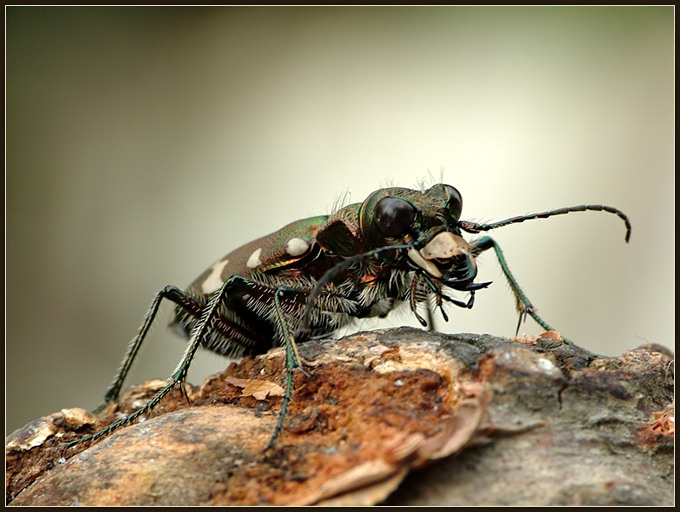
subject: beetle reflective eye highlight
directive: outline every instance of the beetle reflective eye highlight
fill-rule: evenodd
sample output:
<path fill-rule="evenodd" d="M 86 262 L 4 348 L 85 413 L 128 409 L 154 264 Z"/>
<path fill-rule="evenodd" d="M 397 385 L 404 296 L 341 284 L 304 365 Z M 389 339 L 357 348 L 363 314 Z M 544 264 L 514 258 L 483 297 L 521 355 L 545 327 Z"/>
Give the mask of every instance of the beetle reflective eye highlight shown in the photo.
<path fill-rule="evenodd" d="M 406 200 L 396 197 L 385 197 L 378 202 L 374 211 L 374 217 L 375 223 L 381 232 L 388 237 L 398 237 L 406 234 L 414 221 L 416 213 L 414 206 Z"/>
<path fill-rule="evenodd" d="M 453 218 L 459 221 L 462 211 L 462 196 L 458 190 L 454 187 L 450 185 L 444 185 L 449 195 L 449 200 L 447 206 Z"/>

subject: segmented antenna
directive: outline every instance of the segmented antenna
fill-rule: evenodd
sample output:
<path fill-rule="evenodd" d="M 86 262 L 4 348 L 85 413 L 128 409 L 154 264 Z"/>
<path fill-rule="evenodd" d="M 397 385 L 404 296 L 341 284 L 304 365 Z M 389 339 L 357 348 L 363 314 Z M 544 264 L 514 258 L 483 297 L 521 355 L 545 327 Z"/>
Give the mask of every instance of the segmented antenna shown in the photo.
<path fill-rule="evenodd" d="M 486 231 L 511 224 L 523 222 L 527 220 L 540 219 L 546 218 L 557 215 L 561 215 L 573 212 L 592 211 L 603 211 L 617 215 L 625 223 L 626 231 L 625 241 L 629 242 L 631 231 L 631 224 L 627 216 L 620 210 L 610 206 L 585 204 L 576 206 L 560 208 L 543 212 L 530 214 L 519 216 L 496 222 L 484 224 L 480 224 L 470 221 L 459 221 L 458 225 L 463 230 L 470 233 L 478 233 L 482 231 Z"/>

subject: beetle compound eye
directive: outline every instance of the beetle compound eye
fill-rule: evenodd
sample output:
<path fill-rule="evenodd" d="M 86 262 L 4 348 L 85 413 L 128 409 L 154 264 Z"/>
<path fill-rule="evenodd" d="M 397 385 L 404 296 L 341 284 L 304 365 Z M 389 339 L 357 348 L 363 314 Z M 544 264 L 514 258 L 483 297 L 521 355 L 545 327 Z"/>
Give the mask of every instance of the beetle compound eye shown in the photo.
<path fill-rule="evenodd" d="M 407 233 L 415 218 L 416 211 L 413 205 L 406 200 L 396 197 L 385 197 L 378 202 L 374 211 L 374 217 L 376 225 L 383 234 L 389 237 L 398 237 Z"/>
<path fill-rule="evenodd" d="M 443 185 L 447 191 L 449 198 L 447 205 L 450 212 L 453 217 L 457 220 L 459 220 L 461 215 L 462 209 L 462 202 L 463 204 L 462 196 L 458 190 L 454 187 L 450 185 Z"/>

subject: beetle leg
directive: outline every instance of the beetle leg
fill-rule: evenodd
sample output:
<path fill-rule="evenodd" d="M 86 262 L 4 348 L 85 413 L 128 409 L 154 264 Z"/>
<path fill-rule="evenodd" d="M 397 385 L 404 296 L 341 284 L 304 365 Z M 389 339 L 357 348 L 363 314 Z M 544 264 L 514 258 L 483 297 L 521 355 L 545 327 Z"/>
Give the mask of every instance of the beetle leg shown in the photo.
<path fill-rule="evenodd" d="M 200 321 L 192 332 L 189 344 L 180 362 L 170 378 L 170 383 L 160 390 L 146 405 L 122 419 L 113 423 L 95 434 L 78 439 L 67 444 L 67 448 L 85 441 L 97 439 L 134 420 L 155 407 L 172 389 L 175 385 L 184 381 L 191 362 L 210 324 L 232 281 L 231 278 L 224 282 L 218 291 L 212 295 L 208 304 L 204 310 Z M 133 348 L 128 352 L 136 354 L 141 342 L 156 314 L 161 300 L 165 297 L 176 298 L 180 296 L 175 294 L 171 287 L 166 287 L 157 296 L 146 319 L 138 336 L 133 343 Z M 124 359 L 127 363 L 128 358 Z"/>
<path fill-rule="evenodd" d="M 265 449 L 273 447 L 275 441 L 281 431 L 289 403 L 292 397 L 293 387 L 293 370 L 298 367 L 306 376 L 310 376 L 303 368 L 303 360 L 298 351 L 293 332 L 284 312 L 282 304 L 282 298 L 285 292 L 291 289 L 285 286 L 281 286 L 276 289 L 274 296 L 274 302 L 277 321 L 277 330 L 280 334 L 285 346 L 286 387 L 278 420 L 273 433 Z"/>
<path fill-rule="evenodd" d="M 274 293 L 274 310 L 277 335 L 285 348 L 286 387 L 278 420 L 273 433 L 265 449 L 272 448 L 281 430 L 293 392 L 293 370 L 298 369 L 306 376 L 310 377 L 309 373 L 304 369 L 304 365 L 314 365 L 302 357 L 298 350 L 296 340 L 296 331 L 292 325 L 286 312 L 286 305 L 292 305 L 298 303 L 300 299 L 304 302 L 313 290 L 286 286 L 278 286 Z M 337 300 L 333 301 L 333 294 L 329 292 L 325 306 L 334 306 L 338 311 L 327 311 L 327 313 L 344 313 L 343 308 Z M 326 294 L 322 293 L 316 300 L 324 298 Z M 293 298 L 285 297 L 293 294 Z"/>
<path fill-rule="evenodd" d="M 121 389 L 142 344 L 156 316 L 163 298 L 169 300 L 177 305 L 187 317 L 200 320 L 206 307 L 189 294 L 174 286 L 170 285 L 163 288 L 155 297 L 137 334 L 130 344 L 113 381 L 105 394 L 105 403 L 95 409 L 95 413 L 101 411 L 107 403 L 117 400 Z M 211 326 L 215 331 L 231 338 L 233 342 L 243 346 L 255 345 L 255 340 L 251 339 L 246 331 L 239 326 L 217 317 L 212 317 Z M 230 285 L 236 284 L 236 279 Z"/>
<path fill-rule="evenodd" d="M 156 295 L 138 332 L 134 339 L 130 343 L 128 349 L 122 361 L 118 371 L 112 383 L 105 394 L 105 403 L 98 407 L 94 412 L 99 412 L 105 407 L 106 403 L 115 401 L 118 397 L 123 384 L 143 342 L 155 318 L 162 300 L 167 299 L 182 307 L 194 307 L 200 309 L 194 298 L 176 287 L 171 285 L 165 287 Z"/>
<path fill-rule="evenodd" d="M 475 257 L 482 252 L 488 249 L 493 248 L 495 252 L 503 273 L 509 284 L 516 301 L 516 307 L 519 313 L 519 319 L 516 331 L 517 336 L 521 323 L 526 320 L 527 315 L 532 317 L 541 327 L 547 331 L 556 330 L 545 322 L 535 311 L 534 307 L 517 282 L 509 268 L 502 251 L 496 242 L 491 238 L 486 235 L 471 243 L 472 250 Z M 563 337 L 565 343 L 571 344 L 571 342 Z"/>

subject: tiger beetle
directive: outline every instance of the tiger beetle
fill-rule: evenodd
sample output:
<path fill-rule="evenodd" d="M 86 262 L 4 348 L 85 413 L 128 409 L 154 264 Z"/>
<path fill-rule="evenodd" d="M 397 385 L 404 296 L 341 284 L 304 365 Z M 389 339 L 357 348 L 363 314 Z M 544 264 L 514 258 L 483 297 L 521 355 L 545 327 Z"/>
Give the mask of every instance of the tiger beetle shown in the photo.
<path fill-rule="evenodd" d="M 626 225 L 626 243 L 630 239 L 631 225 L 623 211 L 604 205 L 580 205 L 514 217 L 502 221 L 482 224 L 461 220 L 462 196 L 452 185 L 438 184 L 424 191 L 401 188 L 384 188 L 370 194 L 365 201 L 345 206 L 332 213 L 296 221 L 269 235 L 246 244 L 218 260 L 183 291 L 175 286 L 166 286 L 156 295 L 137 335 L 132 341 L 112 384 L 104 396 L 107 403 L 116 401 L 132 364 L 164 298 L 176 305 L 170 325 L 189 339 L 187 348 L 169 381 L 144 407 L 92 435 L 70 442 L 67 447 L 89 440 L 95 440 L 132 421 L 154 408 L 172 388 L 183 383 L 198 346 L 232 358 L 262 354 L 277 346 L 285 346 L 286 388 L 279 417 L 267 447 L 272 447 L 280 432 L 292 394 L 292 371 L 297 368 L 306 373 L 296 345 L 311 338 L 328 334 L 357 318 L 384 317 L 400 302 L 406 301 L 418 321 L 425 327 L 429 324 L 418 311 L 419 307 L 439 309 L 444 320 L 449 320 L 443 308 L 445 302 L 463 308 L 472 308 L 476 291 L 487 287 L 492 282 L 475 282 L 477 271 L 476 257 L 485 250 L 493 249 L 512 291 L 520 317 L 517 332 L 522 321 L 529 315 L 546 331 L 555 330 L 539 316 L 513 276 L 498 244 L 488 235 L 467 243 L 461 232 L 478 233 L 524 221 L 583 211 L 603 211 L 617 215 Z M 465 302 L 444 293 L 447 288 L 469 293 Z"/>

